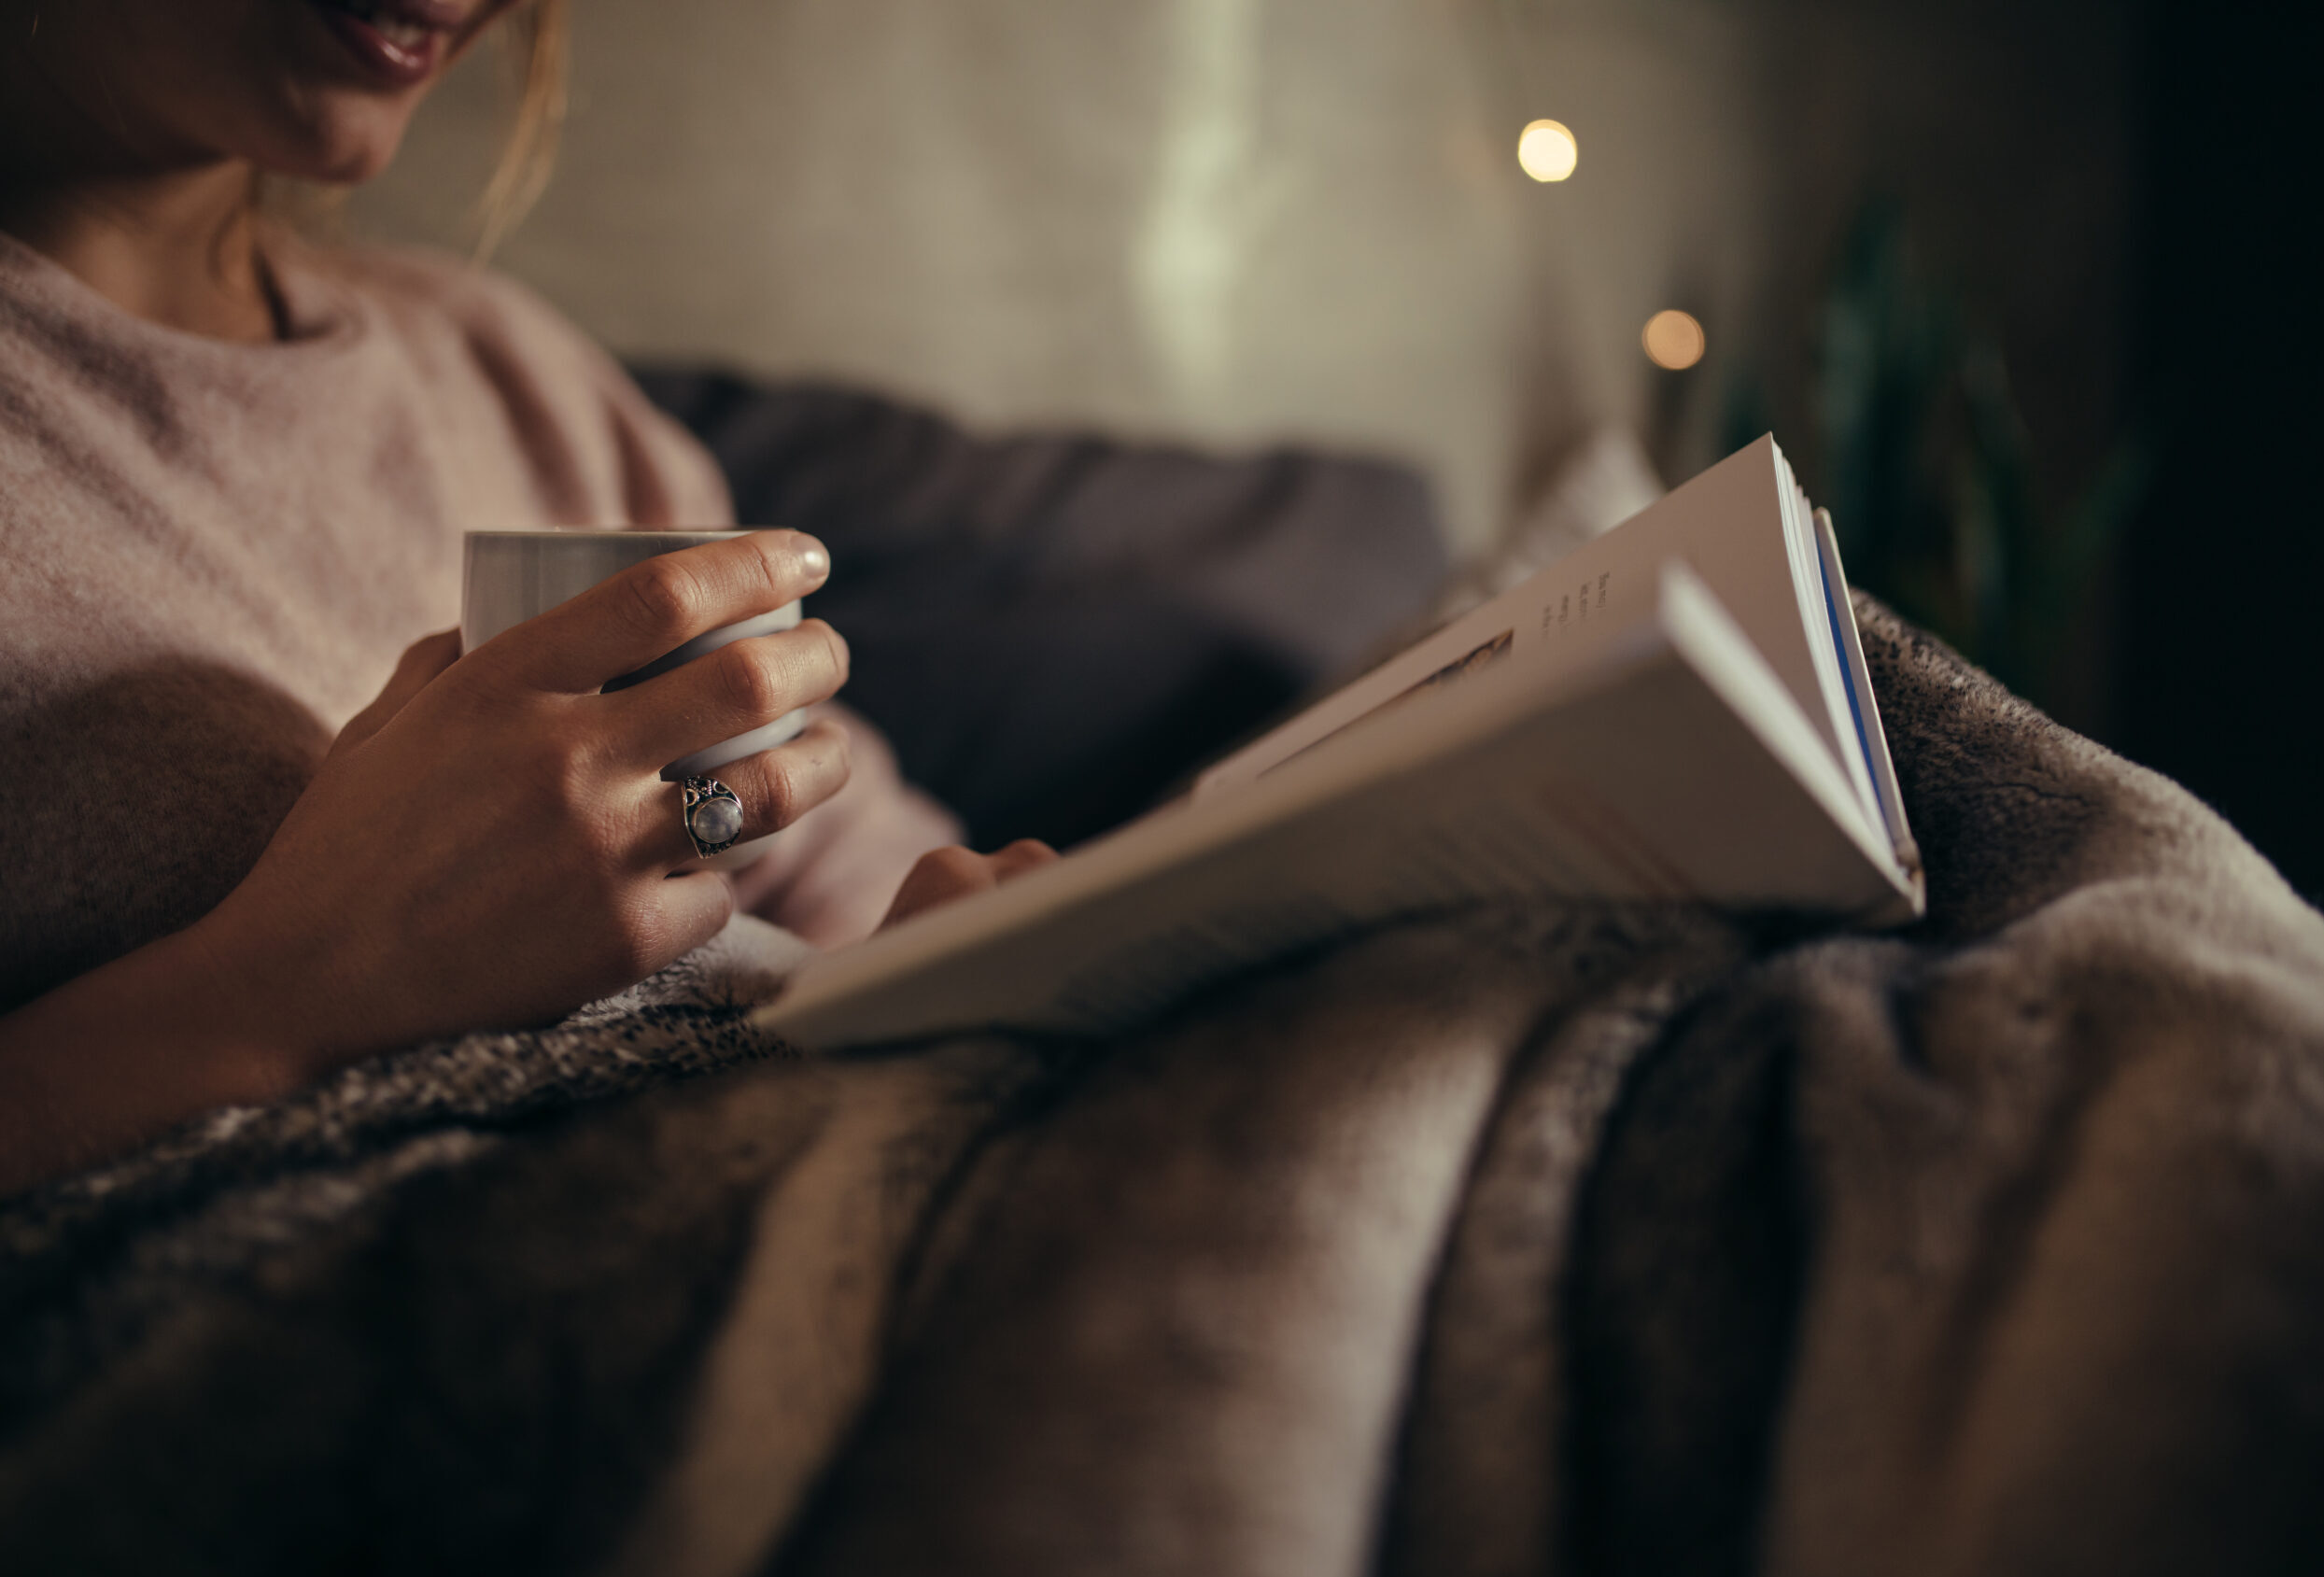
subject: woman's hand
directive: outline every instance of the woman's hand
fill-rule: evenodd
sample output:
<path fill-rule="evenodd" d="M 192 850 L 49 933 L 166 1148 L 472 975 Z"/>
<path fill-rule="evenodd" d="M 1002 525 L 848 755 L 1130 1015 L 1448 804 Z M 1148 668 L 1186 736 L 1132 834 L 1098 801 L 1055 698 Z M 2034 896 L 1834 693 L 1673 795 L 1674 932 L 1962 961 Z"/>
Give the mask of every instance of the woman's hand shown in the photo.
<path fill-rule="evenodd" d="M 797 533 L 768 532 L 654 557 L 454 661 L 455 637 L 438 635 L 413 647 L 378 701 L 350 723 L 246 880 L 199 927 L 229 972 L 261 982 L 301 1049 L 323 1063 L 433 1034 L 538 1022 L 640 979 L 715 935 L 733 909 L 728 883 L 697 866 L 681 822 L 679 789 L 657 777 L 662 765 L 832 695 L 847 677 L 845 643 L 822 621 L 733 644 L 646 683 L 606 695 L 600 687 L 708 630 L 766 612 L 814 590 L 828 571 L 822 545 Z M 741 839 L 774 832 L 834 793 L 848 778 L 845 731 L 822 722 L 779 748 L 718 769 L 745 808 Z"/>
<path fill-rule="evenodd" d="M 738 907 L 793 932 L 821 950 L 860 940 L 875 931 L 914 862 L 933 850 L 960 842 L 964 830 L 950 811 L 905 781 L 892 749 L 877 728 L 838 701 L 817 708 L 817 715 L 838 725 L 847 733 L 851 775 L 846 785 L 778 838 L 767 856 L 733 875 Z"/>
<path fill-rule="evenodd" d="M 599 688 L 704 632 L 776 608 L 815 589 L 829 569 L 822 545 L 796 533 L 768 532 L 655 556 L 461 657 L 450 634 L 414 646 L 378 700 L 348 725 L 247 877 L 205 918 L 0 1017 L 0 1191 L 113 1153 L 212 1105 L 275 1098 L 345 1061 L 437 1035 L 542 1021 L 641 979 L 716 934 L 732 911 L 727 881 L 694 864 L 675 786 L 658 780 L 662 765 L 832 695 L 847 677 L 847 648 L 820 620 L 733 645 L 611 696 Z M 833 794 L 848 777 L 845 732 L 822 722 L 779 748 L 718 769 L 746 810 L 741 838 L 770 833 Z"/>
<path fill-rule="evenodd" d="M 958 846 L 937 849 L 922 857 L 905 880 L 880 926 L 884 929 L 923 911 L 991 888 L 1060 857 L 1048 844 L 1035 839 L 1021 839 L 987 856 Z"/>

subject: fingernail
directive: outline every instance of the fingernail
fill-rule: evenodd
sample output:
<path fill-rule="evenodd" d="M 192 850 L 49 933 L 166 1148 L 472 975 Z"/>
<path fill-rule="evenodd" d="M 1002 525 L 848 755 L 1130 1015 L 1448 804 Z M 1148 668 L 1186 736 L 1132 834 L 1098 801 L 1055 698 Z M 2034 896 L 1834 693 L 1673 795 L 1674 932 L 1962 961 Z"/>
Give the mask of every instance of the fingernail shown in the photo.
<path fill-rule="evenodd" d="M 798 559 L 803 570 L 809 574 L 819 577 L 827 575 L 830 569 L 830 558 L 827 551 L 821 542 L 811 538 L 803 538 L 798 548 Z"/>

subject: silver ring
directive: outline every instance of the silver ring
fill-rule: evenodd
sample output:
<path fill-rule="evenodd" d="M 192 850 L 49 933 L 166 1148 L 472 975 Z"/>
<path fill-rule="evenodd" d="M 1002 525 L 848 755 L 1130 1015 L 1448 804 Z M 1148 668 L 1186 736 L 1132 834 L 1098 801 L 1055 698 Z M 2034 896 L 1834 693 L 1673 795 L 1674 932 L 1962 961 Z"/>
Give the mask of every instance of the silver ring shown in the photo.
<path fill-rule="evenodd" d="M 682 781 L 682 819 L 685 833 L 700 858 L 717 854 L 731 847 L 741 831 L 745 813 L 739 796 L 721 781 L 711 777 L 689 776 Z"/>

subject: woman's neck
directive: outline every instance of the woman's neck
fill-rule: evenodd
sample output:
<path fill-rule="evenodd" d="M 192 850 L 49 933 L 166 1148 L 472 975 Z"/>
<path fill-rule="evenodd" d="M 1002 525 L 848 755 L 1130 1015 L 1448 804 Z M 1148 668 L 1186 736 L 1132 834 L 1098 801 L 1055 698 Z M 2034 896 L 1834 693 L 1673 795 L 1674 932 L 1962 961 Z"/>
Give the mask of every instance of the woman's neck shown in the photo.
<path fill-rule="evenodd" d="M 15 39 L 0 49 L 0 229 L 48 256 L 115 304 L 137 317 L 189 332 L 232 341 L 263 341 L 277 338 L 281 326 L 259 250 L 254 174 L 246 162 L 181 150 L 161 158 L 140 147 L 148 141 L 84 110 Z"/>
<path fill-rule="evenodd" d="M 125 179 L 77 182 L 31 190 L 0 188 L 0 227 L 61 265 L 103 296 L 134 316 L 185 331 L 232 341 L 262 342 L 279 337 L 277 315 L 257 247 L 258 225 L 251 172 L 246 165 L 229 163 L 204 170 Z"/>

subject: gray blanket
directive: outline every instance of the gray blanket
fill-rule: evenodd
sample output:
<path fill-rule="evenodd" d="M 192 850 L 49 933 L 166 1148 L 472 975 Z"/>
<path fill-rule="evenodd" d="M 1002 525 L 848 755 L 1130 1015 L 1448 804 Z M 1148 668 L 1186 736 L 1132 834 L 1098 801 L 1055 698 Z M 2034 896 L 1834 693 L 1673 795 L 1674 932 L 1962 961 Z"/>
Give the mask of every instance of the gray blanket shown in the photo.
<path fill-rule="evenodd" d="M 1430 917 L 1222 984 L 1118 1044 L 961 1042 L 872 1059 L 804 1061 L 750 1033 L 741 1011 L 766 982 L 709 957 L 553 1032 L 425 1048 L 359 1068 L 279 1109 L 223 1114 L 125 1163 L 0 1209 L 0 1569 L 9 1571 L 1194 1572 L 2132 1572 L 2317 1570 L 2324 1550 L 2324 921 L 2190 796 L 2053 725 L 1869 604 L 1866 641 L 1933 888 L 1929 920 L 1902 936 L 1833 935 L 1783 917 L 1587 908 Z"/>

